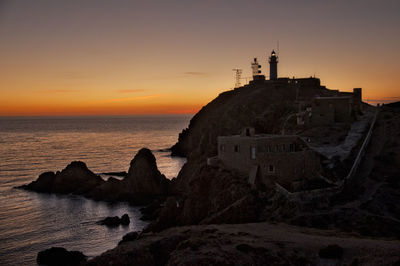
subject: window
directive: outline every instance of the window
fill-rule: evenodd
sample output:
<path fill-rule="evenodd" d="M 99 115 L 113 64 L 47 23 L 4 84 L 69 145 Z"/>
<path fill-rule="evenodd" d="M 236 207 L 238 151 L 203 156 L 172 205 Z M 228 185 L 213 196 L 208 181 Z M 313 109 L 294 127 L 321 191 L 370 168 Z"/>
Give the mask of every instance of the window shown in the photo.
<path fill-rule="evenodd" d="M 283 152 L 286 151 L 285 146 L 286 145 L 282 144 L 282 150 Z"/>
<path fill-rule="evenodd" d="M 240 152 L 240 146 L 238 145 L 234 145 L 234 152 L 238 152 L 236 153 Z"/>
<path fill-rule="evenodd" d="M 250 129 L 248 128 L 246 128 L 246 134 L 245 132 L 246 136 L 250 136 Z"/>
<path fill-rule="evenodd" d="M 289 145 L 290 152 L 291 152 L 295 151 L 293 142 L 292 144 Z"/>
<path fill-rule="evenodd" d="M 252 159 L 256 159 L 256 147 L 251 147 L 250 154 L 250 158 Z"/>
<path fill-rule="evenodd" d="M 269 173 L 274 173 L 275 171 L 274 165 L 269 165 L 268 170 Z"/>
<path fill-rule="evenodd" d="M 225 145 L 223 144 L 221 145 L 220 146 L 220 151 L 224 152 L 225 150 Z"/>

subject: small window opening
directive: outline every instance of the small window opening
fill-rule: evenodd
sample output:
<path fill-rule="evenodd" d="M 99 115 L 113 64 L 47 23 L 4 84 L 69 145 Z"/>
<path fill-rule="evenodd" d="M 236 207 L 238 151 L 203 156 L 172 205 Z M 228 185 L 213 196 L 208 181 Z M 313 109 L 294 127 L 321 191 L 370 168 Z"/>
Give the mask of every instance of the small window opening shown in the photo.
<path fill-rule="evenodd" d="M 256 147 L 251 147 L 251 151 L 250 158 L 252 159 L 256 159 Z"/>
<path fill-rule="evenodd" d="M 268 170 L 270 173 L 276 172 L 275 171 L 274 165 L 269 165 Z"/>
<path fill-rule="evenodd" d="M 295 151 L 293 142 L 292 144 L 289 145 L 290 152 L 291 152 Z"/>
<path fill-rule="evenodd" d="M 240 152 L 240 146 L 238 145 L 234 145 L 234 152 Z"/>

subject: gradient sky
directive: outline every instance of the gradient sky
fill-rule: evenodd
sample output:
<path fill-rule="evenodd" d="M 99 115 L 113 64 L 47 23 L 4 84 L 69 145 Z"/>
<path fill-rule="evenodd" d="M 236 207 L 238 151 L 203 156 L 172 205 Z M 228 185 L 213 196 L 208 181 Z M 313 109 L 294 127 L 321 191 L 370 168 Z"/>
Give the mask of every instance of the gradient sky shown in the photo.
<path fill-rule="evenodd" d="M 12 0 L 8 1 L 0 0 L 0 115 L 47 115 L 192 113 L 224 91 L 232 88 L 234 84 L 234 74 L 231 68 L 242 68 L 244 77 L 251 76 L 250 61 L 256 56 L 263 66 L 262 71 L 268 73 L 267 54 L 279 44 L 280 51 L 279 76 L 307 77 L 313 75 L 321 79 L 321 83 L 331 89 L 350 91 L 355 87 L 363 87 L 363 99 L 371 103 L 400 100 L 400 0 L 328 1 L 295 0 L 263 1 L 206 1 L 116 1 L 87 0 L 73 1 L 42 0 L 28 1 Z"/>

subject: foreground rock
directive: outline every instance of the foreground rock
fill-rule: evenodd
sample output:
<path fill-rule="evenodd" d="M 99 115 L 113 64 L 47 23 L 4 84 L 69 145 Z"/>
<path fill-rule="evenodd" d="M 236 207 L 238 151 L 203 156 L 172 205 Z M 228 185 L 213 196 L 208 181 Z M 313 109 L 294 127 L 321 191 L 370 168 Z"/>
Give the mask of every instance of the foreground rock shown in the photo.
<path fill-rule="evenodd" d="M 20 188 L 38 192 L 68 194 L 73 194 L 80 195 L 97 200 L 112 201 L 110 202 L 121 201 L 127 201 L 133 204 L 139 205 L 143 205 L 151 203 L 156 199 L 165 198 L 169 189 L 169 180 L 157 170 L 156 159 L 149 149 L 143 148 L 137 153 L 132 161 L 126 177 L 122 180 L 111 177 L 106 181 L 88 169 L 85 163 L 78 161 L 70 163 L 67 167 L 60 172 L 48 172 L 41 174 L 37 180 L 30 183 L 31 184 L 21 186 Z"/>
<path fill-rule="evenodd" d="M 121 225 L 129 225 L 130 221 L 129 216 L 126 214 L 125 214 L 121 216 L 121 218 L 117 216 L 111 217 L 107 217 L 104 219 L 98 222 L 99 224 L 113 227 Z"/>
<path fill-rule="evenodd" d="M 400 241 L 375 240 L 360 238 L 349 234 L 345 234 L 335 231 L 325 231 L 313 229 L 308 229 L 285 225 L 275 225 L 267 223 L 255 223 L 253 224 L 209 225 L 176 227 L 157 233 L 135 234 L 121 242 L 119 246 L 89 261 L 84 265 L 206 265 L 395 265 L 400 262 Z"/>
<path fill-rule="evenodd" d="M 68 251 L 64 248 L 58 247 L 52 247 L 52 248 L 42 251 L 39 252 L 37 256 L 37 262 L 39 265 L 58 266 L 69 266 L 82 265 L 86 260 L 86 256 L 82 253 L 78 251 Z"/>
<path fill-rule="evenodd" d="M 246 177 L 238 175 L 232 172 L 208 166 L 201 162 L 197 163 L 188 162 L 184 165 L 177 179 L 172 187 L 174 195 L 168 198 L 163 209 L 161 209 L 158 219 L 153 222 L 146 230 L 149 231 L 159 231 L 169 227 L 196 224 L 235 223 L 256 222 L 261 211 L 257 193 L 251 189 Z"/>

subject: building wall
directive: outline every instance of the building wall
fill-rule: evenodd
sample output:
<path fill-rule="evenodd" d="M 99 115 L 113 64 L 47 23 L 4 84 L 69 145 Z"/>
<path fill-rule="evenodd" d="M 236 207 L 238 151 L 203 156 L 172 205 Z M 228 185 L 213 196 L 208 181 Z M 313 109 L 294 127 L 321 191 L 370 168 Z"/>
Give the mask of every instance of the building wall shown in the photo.
<path fill-rule="evenodd" d="M 352 97 L 316 97 L 312 102 L 312 109 L 311 124 L 316 125 L 325 125 L 337 122 L 351 122 L 353 118 L 352 114 L 353 106 L 353 101 Z"/>
<path fill-rule="evenodd" d="M 244 174 L 248 174 L 249 169 L 254 165 L 258 165 L 256 161 L 250 158 L 251 147 L 256 147 L 256 143 L 253 137 L 228 136 L 230 137 L 218 137 L 218 156 L 224 166 L 229 169 L 235 169 Z M 239 147 L 239 151 L 235 151 L 235 146 Z"/>
<path fill-rule="evenodd" d="M 272 182 L 277 182 L 283 185 L 287 185 L 296 180 L 314 175 L 319 168 L 319 160 L 315 153 L 309 149 L 305 143 L 297 136 L 254 137 L 232 136 L 218 137 L 218 157 L 223 165 L 228 169 L 237 170 L 243 174 L 247 175 L 254 166 L 259 166 L 258 181 L 264 184 L 268 184 Z M 252 149 L 255 149 L 255 157 L 252 157 Z"/>
<path fill-rule="evenodd" d="M 265 184 L 272 182 L 277 182 L 286 187 L 290 187 L 291 183 L 294 181 L 300 180 L 304 178 L 313 176 L 319 168 L 318 159 L 313 151 L 305 150 L 306 151 L 290 152 L 286 152 L 278 154 L 270 153 L 259 153 L 257 160 L 259 164 L 260 176 L 260 181 Z"/>
<path fill-rule="evenodd" d="M 326 125 L 333 124 L 335 121 L 335 110 L 333 106 L 334 105 L 327 104 L 323 104 L 319 102 L 317 103 L 313 103 L 312 106 L 310 121 L 312 125 Z"/>
<path fill-rule="evenodd" d="M 360 114 L 361 113 L 362 93 L 362 88 L 354 88 L 353 91 L 353 108 L 356 114 Z"/>

